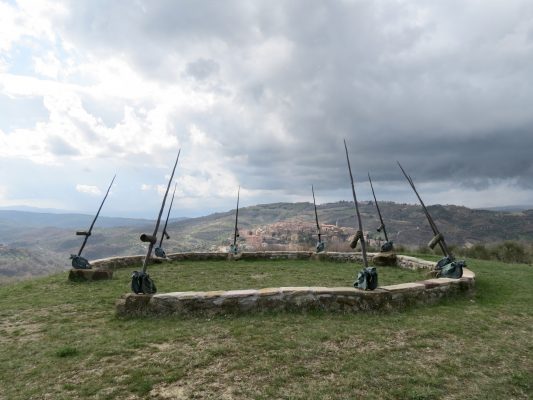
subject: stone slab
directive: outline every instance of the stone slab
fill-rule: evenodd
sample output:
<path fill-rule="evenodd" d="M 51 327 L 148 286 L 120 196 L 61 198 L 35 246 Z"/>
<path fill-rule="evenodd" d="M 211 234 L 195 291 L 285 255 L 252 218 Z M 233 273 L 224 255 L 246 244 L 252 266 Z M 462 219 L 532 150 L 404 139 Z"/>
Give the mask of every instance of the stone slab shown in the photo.
<path fill-rule="evenodd" d="M 380 253 L 377 253 L 372 259 L 373 264 L 377 266 L 396 266 L 397 262 L 397 257 L 395 253 L 393 252 L 384 252 Z"/>
<path fill-rule="evenodd" d="M 223 293 L 223 297 L 228 298 L 236 298 L 254 296 L 258 294 L 256 289 L 248 289 L 244 290 L 235 290 L 227 291 Z"/>
<path fill-rule="evenodd" d="M 362 292 L 365 292 L 360 289 L 357 289 L 353 287 L 332 287 L 334 288 L 329 288 L 329 293 L 333 294 L 334 295 L 355 295 Z"/>
<path fill-rule="evenodd" d="M 425 284 L 415 282 L 411 282 L 409 283 L 405 283 L 385 286 L 379 287 L 384 290 L 397 292 L 401 291 L 418 290 L 422 290 L 426 288 Z"/>
<path fill-rule="evenodd" d="M 205 293 L 204 297 L 209 299 L 210 298 L 219 297 L 223 295 L 224 295 L 225 291 L 221 291 L 222 290 L 218 291 L 211 291 L 205 292 Z"/>
<path fill-rule="evenodd" d="M 466 268 L 463 268 L 463 274 L 462 278 L 475 279 L 475 274 L 470 270 Z"/>
<path fill-rule="evenodd" d="M 280 288 L 265 288 L 257 290 L 257 294 L 260 296 L 271 296 L 280 294 L 281 292 Z"/>
<path fill-rule="evenodd" d="M 158 294 L 154 295 L 153 297 L 157 299 L 164 298 L 174 298 L 182 300 L 189 299 L 199 299 L 204 297 L 206 293 L 207 292 L 199 291 L 188 291 L 186 292 L 174 292 Z"/>
<path fill-rule="evenodd" d="M 112 279 L 113 275 L 113 271 L 106 269 L 76 269 L 72 268 L 69 272 L 68 278 L 70 281 L 79 282 L 106 280 Z"/>

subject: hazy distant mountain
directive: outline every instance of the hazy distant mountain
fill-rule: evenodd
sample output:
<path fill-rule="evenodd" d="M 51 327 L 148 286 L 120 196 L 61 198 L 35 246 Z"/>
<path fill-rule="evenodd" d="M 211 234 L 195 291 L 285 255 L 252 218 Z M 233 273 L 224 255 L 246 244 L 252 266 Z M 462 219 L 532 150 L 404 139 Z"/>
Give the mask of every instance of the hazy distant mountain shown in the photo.
<path fill-rule="evenodd" d="M 79 230 L 87 230 L 94 217 L 94 215 L 64 213 L 60 214 L 11 210 L 0 210 L 0 223 L 5 224 L 12 224 L 25 226 L 35 228 L 49 227 L 62 228 L 67 228 Z M 97 221 L 97 226 L 104 227 L 141 226 L 151 223 L 150 220 L 127 218 L 106 217 L 100 216 Z"/>
<path fill-rule="evenodd" d="M 75 235 L 75 230 L 86 230 L 94 216 L 78 214 L 51 214 L 0 210 L 0 242 L 3 246 L 0 256 L 0 275 L 19 275 L 12 270 L 19 270 L 24 275 L 45 273 L 52 269 L 65 269 L 69 267 L 69 255 L 78 251 L 83 238 Z M 436 205 L 428 207 L 437 225 L 451 245 L 470 245 L 478 243 L 492 243 L 504 240 L 533 240 L 533 210 L 515 211 L 494 211 L 469 209 L 465 207 Z M 303 248 L 313 249 L 315 240 L 314 211 L 311 203 L 275 203 L 246 207 L 239 210 L 239 228 L 243 245 L 261 247 L 274 245 L 281 246 L 297 245 Z M 164 245 L 166 252 L 216 250 L 223 249 L 230 244 L 234 228 L 235 209 L 202 217 L 172 220 L 167 229 L 171 237 Z M 140 234 L 153 232 L 154 221 L 142 219 L 101 217 L 97 222 L 83 255 L 90 259 L 112 256 L 140 254 L 146 252 L 146 245 L 139 240 Z M 425 246 L 432 237 L 432 233 L 420 206 L 382 201 L 380 205 L 389 236 L 395 243 L 410 247 Z M 347 236 L 356 226 L 353 202 L 342 201 L 318 206 L 319 222 L 330 226 L 331 235 L 338 240 L 345 240 Z M 376 229 L 379 225 L 375 204 L 371 202 L 361 202 L 360 207 L 364 228 L 371 238 L 379 238 Z"/>
<path fill-rule="evenodd" d="M 480 210 L 497 211 L 518 212 L 524 211 L 528 210 L 532 208 L 530 204 L 530 206 L 524 205 L 513 205 L 511 206 L 505 206 L 491 207 L 479 208 Z"/>
<path fill-rule="evenodd" d="M 11 206 L 6 206 L 0 207 L 0 210 L 17 211 L 21 211 L 41 213 L 60 214 L 70 214 L 75 213 L 70 210 L 57 209 L 53 208 L 46 208 L 34 207 L 22 205 L 15 205 Z"/>

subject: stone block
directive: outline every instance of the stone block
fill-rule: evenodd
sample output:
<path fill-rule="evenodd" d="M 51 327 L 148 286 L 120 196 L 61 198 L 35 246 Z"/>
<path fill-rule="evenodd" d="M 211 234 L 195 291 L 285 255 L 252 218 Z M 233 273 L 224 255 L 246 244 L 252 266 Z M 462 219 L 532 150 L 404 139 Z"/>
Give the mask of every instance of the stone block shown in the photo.
<path fill-rule="evenodd" d="M 280 294 L 281 292 L 280 288 L 263 288 L 265 289 L 261 289 L 257 290 L 258 297 L 259 296 L 271 296 Z"/>
<path fill-rule="evenodd" d="M 125 301 L 127 306 L 130 307 L 136 308 L 140 307 L 144 307 L 149 303 L 153 296 L 154 295 L 144 294 L 140 294 L 130 293 L 125 295 Z"/>
<path fill-rule="evenodd" d="M 155 298 L 159 299 L 164 298 L 171 297 L 175 298 L 179 300 L 198 299 L 200 299 L 204 297 L 206 293 L 207 292 L 197 291 L 189 291 L 187 292 L 174 292 L 154 295 Z"/>
<path fill-rule="evenodd" d="M 208 299 L 216 298 L 221 296 L 226 292 L 224 291 L 208 291 L 207 293 L 206 291 L 204 297 Z"/>
<path fill-rule="evenodd" d="M 332 288 L 329 288 L 329 293 L 330 293 L 337 296 L 342 295 L 355 295 L 359 293 L 364 292 L 363 290 L 354 288 L 355 287 L 336 287 Z"/>
<path fill-rule="evenodd" d="M 252 296 L 256 296 L 258 291 L 254 289 L 248 289 L 244 290 L 236 290 L 228 291 L 224 292 L 222 296 L 220 297 L 229 298 L 236 298 Z"/>
<path fill-rule="evenodd" d="M 457 281 L 456 279 L 446 278 L 432 278 L 434 279 L 430 279 L 423 281 L 425 282 L 424 285 L 436 283 L 440 286 L 442 286 L 449 285 L 455 281 Z"/>
<path fill-rule="evenodd" d="M 416 282 L 424 285 L 426 289 L 429 289 L 437 287 L 441 285 L 441 283 L 438 278 L 433 278 L 435 279 L 430 279 L 422 281 Z"/>
<path fill-rule="evenodd" d="M 409 283 L 405 283 L 393 285 L 390 285 L 379 287 L 384 290 L 396 292 L 405 291 L 410 291 L 423 290 L 427 287 L 422 283 L 412 282 Z"/>
<path fill-rule="evenodd" d="M 475 274 L 470 270 L 466 268 L 463 268 L 463 274 L 462 278 L 475 279 Z"/>
<path fill-rule="evenodd" d="M 238 304 L 240 313 L 241 312 L 245 312 L 253 310 L 257 308 L 257 303 L 258 297 L 256 296 L 250 296 L 246 297 L 242 297 L 238 299 Z"/>
<path fill-rule="evenodd" d="M 149 313 L 149 305 L 152 295 L 138 294 L 129 293 L 124 295 L 117 301 L 116 306 L 116 312 L 118 316 L 140 316 L 145 315 Z"/>
<path fill-rule="evenodd" d="M 310 293 L 312 288 L 308 287 L 281 287 L 280 290 L 283 296 L 286 297 L 293 296 Z"/>
<path fill-rule="evenodd" d="M 377 253 L 372 259 L 373 264 L 377 266 L 396 266 L 397 262 L 397 258 L 395 253 L 391 252 L 387 252 L 389 253 Z"/>
<path fill-rule="evenodd" d="M 229 252 L 227 255 L 227 260 L 230 261 L 236 261 L 241 259 L 242 257 L 242 253 L 238 253 L 236 254 Z"/>
<path fill-rule="evenodd" d="M 314 293 L 315 295 L 326 294 L 330 294 L 332 288 L 324 287 L 309 287 L 310 291 Z"/>
<path fill-rule="evenodd" d="M 70 281 L 79 282 L 106 280 L 112 279 L 113 275 L 113 271 L 106 269 L 76 269 L 72 268 L 69 272 L 68 278 Z"/>

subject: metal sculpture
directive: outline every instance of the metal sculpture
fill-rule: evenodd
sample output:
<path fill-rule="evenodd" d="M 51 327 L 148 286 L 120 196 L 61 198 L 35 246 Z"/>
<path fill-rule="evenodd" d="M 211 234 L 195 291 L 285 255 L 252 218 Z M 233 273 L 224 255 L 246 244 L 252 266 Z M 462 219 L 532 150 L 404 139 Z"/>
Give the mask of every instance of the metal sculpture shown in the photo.
<path fill-rule="evenodd" d="M 97 212 L 90 226 L 88 231 L 77 231 L 76 235 L 85 237 L 77 255 L 72 253 L 70 256 L 72 267 L 75 269 L 90 269 L 91 265 L 87 259 L 81 256 L 81 254 L 88 240 L 92 233 L 92 230 L 98 217 L 101 210 L 105 202 L 115 179 L 116 175 L 115 175 L 112 180 L 103 199 Z"/>
<path fill-rule="evenodd" d="M 168 221 L 169 223 L 169 218 L 173 203 L 177 186 L 176 182 L 172 197 L 169 207 L 166 220 L 163 229 L 160 241 L 158 247 L 155 248 L 154 252 L 156 256 L 162 258 L 166 258 L 166 254 L 162 247 L 163 241 L 166 237 L 167 241 L 170 237 L 167 231 Z"/>
<path fill-rule="evenodd" d="M 418 192 L 411 177 L 407 173 L 399 162 L 397 162 L 403 174 L 407 180 L 417 197 L 423 209 L 425 215 L 433 232 L 434 236 L 428 244 L 428 246 L 432 249 L 438 244 L 444 256 L 450 260 L 450 263 L 454 258 L 449 250 L 444 237 L 439 231 L 433 219 Z"/>
<path fill-rule="evenodd" d="M 460 278 L 462 275 L 462 270 L 466 265 L 465 260 L 456 261 L 454 256 L 450 251 L 448 247 L 443 234 L 438 229 L 432 217 L 420 196 L 411 177 L 407 174 L 401 164 L 397 162 L 401 170 L 417 197 L 422 207 L 434 235 L 434 236 L 427 245 L 432 249 L 438 244 L 444 256 L 441 260 L 438 261 L 435 268 L 438 272 L 436 276 L 440 276 L 454 278 Z"/>
<path fill-rule="evenodd" d="M 234 229 L 233 242 L 230 246 L 230 253 L 236 255 L 239 251 L 237 243 L 237 238 L 240 237 L 238 226 L 239 203 L 240 197 L 240 187 L 239 185 L 238 192 L 237 203 L 236 207 L 235 222 Z"/>
<path fill-rule="evenodd" d="M 326 242 L 322 241 L 321 236 L 322 236 L 319 223 L 318 218 L 316 203 L 315 199 L 314 188 L 312 184 L 312 190 L 314 209 L 315 217 L 317 232 L 318 237 L 318 241 L 316 245 L 316 252 L 319 253 L 324 251 L 325 249 L 325 243 Z"/>
<path fill-rule="evenodd" d="M 370 174 L 368 172 L 368 176 L 373 195 L 376 208 L 379 216 L 380 222 L 380 226 L 376 229 L 379 233 L 383 232 L 385 239 L 386 242 L 381 246 L 381 251 L 384 252 L 392 251 L 393 249 L 393 242 L 389 241 L 386 229 L 378 203 L 373 186 L 372 180 Z"/>
<path fill-rule="evenodd" d="M 157 241 L 157 234 L 159 227 L 166 200 L 180 155 L 181 149 L 180 149 L 177 156 L 162 203 L 153 233 L 152 235 L 144 234 L 141 235 L 140 240 L 143 242 L 149 243 L 148 250 L 143 262 L 142 272 L 134 271 L 132 274 L 132 280 L 131 287 L 133 292 L 139 294 L 137 293 L 151 294 L 156 293 L 156 286 L 152 280 L 146 272 L 153 248 Z"/>
<path fill-rule="evenodd" d="M 353 284 L 354 287 L 363 289 L 364 290 L 374 290 L 378 285 L 378 275 L 375 267 L 369 267 L 368 264 L 366 249 L 366 244 L 363 235 L 363 228 L 360 214 L 356 196 L 354 181 L 347 149 L 346 141 L 344 140 L 346 155 L 354 202 L 355 206 L 356 216 L 358 223 L 358 231 L 356 235 L 355 244 L 356 246 L 358 238 L 361 239 L 362 254 L 364 266 L 363 270 L 359 272 L 357 277 Z"/>
<path fill-rule="evenodd" d="M 344 144 L 346 153 L 346 157 L 347 161 L 353 196 L 355 207 L 356 214 L 356 218 L 358 223 L 358 230 L 355 236 L 355 245 L 360 238 L 361 240 L 361 244 L 363 260 L 365 268 L 367 268 L 368 264 L 366 250 L 366 245 L 365 241 L 363 237 L 363 230 L 361 218 L 356 196 L 354 181 L 353 177 L 347 148 L 346 142 L 344 139 Z"/>

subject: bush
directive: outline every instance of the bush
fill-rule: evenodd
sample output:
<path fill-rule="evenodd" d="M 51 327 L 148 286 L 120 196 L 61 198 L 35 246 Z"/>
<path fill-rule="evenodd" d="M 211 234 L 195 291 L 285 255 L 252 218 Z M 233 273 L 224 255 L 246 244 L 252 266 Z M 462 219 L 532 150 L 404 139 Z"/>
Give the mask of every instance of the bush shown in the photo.
<path fill-rule="evenodd" d="M 497 260 L 502 261 L 508 263 L 527 263 L 531 261 L 528 258 L 527 252 L 523 244 L 511 241 L 507 241 L 503 243 L 498 245 L 494 249 L 495 256 Z"/>
<path fill-rule="evenodd" d="M 520 263 L 533 264 L 533 245 L 531 244 L 513 241 L 506 241 L 502 243 L 485 245 L 481 244 L 477 244 L 469 248 L 462 247 L 456 249 L 456 254 L 468 258 L 473 258 L 487 260 L 495 260 L 507 263 Z"/>

